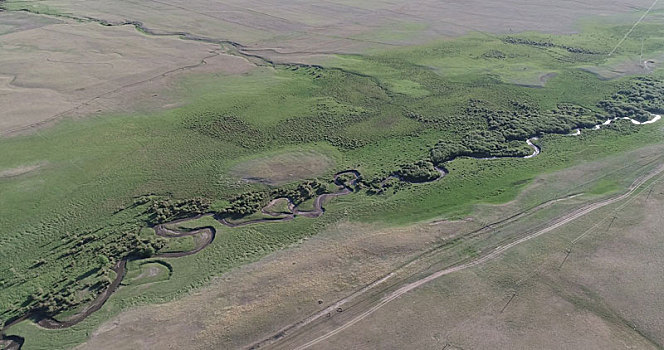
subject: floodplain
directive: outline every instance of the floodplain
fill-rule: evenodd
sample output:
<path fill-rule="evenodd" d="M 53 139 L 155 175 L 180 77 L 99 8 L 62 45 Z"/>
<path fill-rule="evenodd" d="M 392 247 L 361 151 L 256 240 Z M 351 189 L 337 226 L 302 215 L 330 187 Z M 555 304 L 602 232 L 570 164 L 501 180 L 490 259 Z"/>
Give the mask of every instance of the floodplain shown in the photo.
<path fill-rule="evenodd" d="M 649 1 L 562 2 L 545 21 L 537 19 L 552 10 L 549 2 L 534 2 L 514 13 L 515 2 L 411 3 L 327 1 L 309 5 L 294 1 L 265 12 L 227 0 L 212 11 L 208 2 L 92 2 L 7 0 L 1 3 L 0 58 L 0 110 L 0 313 L 4 347 L 25 349 L 246 348 L 547 348 L 662 348 L 660 310 L 661 185 L 664 97 L 662 8 Z M 546 334 L 564 334 L 564 343 Z"/>

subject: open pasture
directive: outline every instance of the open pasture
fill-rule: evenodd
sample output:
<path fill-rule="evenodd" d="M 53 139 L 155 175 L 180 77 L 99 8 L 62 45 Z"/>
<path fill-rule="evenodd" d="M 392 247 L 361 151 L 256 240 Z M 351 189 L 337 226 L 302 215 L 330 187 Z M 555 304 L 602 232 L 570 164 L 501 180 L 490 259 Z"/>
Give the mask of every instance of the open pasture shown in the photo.
<path fill-rule="evenodd" d="M 31 11 L 94 18 L 111 22 L 138 21 L 158 33 L 185 32 L 204 37 L 238 42 L 254 53 L 286 59 L 290 62 L 308 54 L 343 53 L 365 52 L 370 49 L 381 49 L 418 44 L 442 37 L 454 37 L 472 32 L 513 33 L 531 30 L 549 33 L 571 33 L 579 30 L 577 24 L 579 19 L 596 15 L 630 14 L 635 8 L 646 9 L 652 4 L 650 0 L 609 1 L 587 0 L 582 2 L 567 0 L 554 3 L 543 0 L 530 1 L 526 4 L 519 1 L 488 1 L 475 0 L 460 2 L 427 0 L 407 1 L 369 0 L 361 3 L 341 0 L 330 0 L 311 2 L 296 0 L 247 1 L 231 0 L 212 2 L 201 0 L 184 2 L 175 0 L 138 2 L 125 0 L 111 2 L 100 0 L 81 2 L 66 0 L 8 0 L 5 6 L 10 9 L 26 9 Z M 655 9 L 662 9 L 664 5 L 659 4 Z"/>
<path fill-rule="evenodd" d="M 663 260 L 661 226 L 664 201 L 662 181 L 660 176 L 628 200 L 598 211 L 515 248 L 494 261 L 454 274 L 442 277 L 393 301 L 360 322 L 338 334 L 313 345 L 310 349 L 371 348 L 399 349 L 404 347 L 458 349 L 521 348 L 555 349 L 562 348 L 607 349 L 659 349 L 663 341 L 659 302 L 662 297 L 661 273 Z"/>
<path fill-rule="evenodd" d="M 633 180 L 661 160 L 662 122 L 638 125 L 621 117 L 653 122 L 656 114 L 663 114 L 662 72 L 655 65 L 644 75 L 623 74 L 609 79 L 587 67 L 610 66 L 638 55 L 651 58 L 661 54 L 662 30 L 658 7 L 635 31 L 630 29 L 648 5 L 632 0 L 637 9 L 626 14 L 628 2 L 590 2 L 548 22 L 530 16 L 551 8 L 539 1 L 509 13 L 516 29 L 494 26 L 486 18 L 515 2 L 455 4 L 423 1 L 431 13 L 409 3 L 368 2 L 353 8 L 348 2 L 283 3 L 293 14 L 261 12 L 228 1 L 214 9 L 203 7 L 210 2 L 119 2 L 19 1 L 9 0 L 0 16 L 16 16 L 0 30 L 2 68 L 17 73 L 0 78 L 5 99 L 23 95 L 4 112 L 17 116 L 34 107 L 29 125 L 66 116 L 98 116 L 81 120 L 67 120 L 20 135 L 9 125 L 0 141 L 0 258 L 0 319 L 9 324 L 25 315 L 63 320 L 86 308 L 96 295 L 111 295 L 99 310 L 71 328 L 45 330 L 27 320 L 11 326 L 4 333 L 26 337 L 26 348 L 71 348 L 86 341 L 90 347 L 106 347 L 124 327 L 141 321 L 149 332 L 169 318 L 181 321 L 158 328 L 174 335 L 142 343 L 157 348 L 161 341 L 185 341 L 181 334 L 196 333 L 202 348 L 234 347 L 273 336 L 274 322 L 286 326 L 370 283 L 441 243 L 446 248 L 440 262 L 478 257 L 535 224 L 625 191 Z M 218 308 L 193 313 L 188 297 L 217 282 L 224 291 L 247 293 L 236 301 L 213 293 Z M 295 256 L 319 266 L 300 268 L 287 256 L 278 267 L 294 263 L 297 268 L 273 270 L 264 266 L 281 249 L 297 250 L 306 247 Z M 461 18 L 477 7 L 469 26 L 445 32 L 446 22 L 430 20 L 454 7 Z M 493 235 L 463 236 L 495 220 L 528 211 L 526 221 L 513 221 Z M 159 224 L 196 217 L 180 226 L 198 230 L 190 236 L 157 237 Z M 251 286 L 224 284 L 227 276 L 238 278 L 256 266 L 265 268 Z M 258 288 L 288 270 L 278 293 L 268 296 Z M 422 169 L 442 178 L 416 182 L 398 179 Z M 312 52 L 296 52 L 285 64 L 275 63 L 280 51 L 294 49 L 310 46 Z M 293 217 L 285 197 L 317 212 Z M 128 279 L 115 291 L 111 286 L 128 260 Z M 620 326 L 616 334 L 639 346 L 642 339 Z M 124 347 L 135 347 L 146 338 L 134 330 Z M 578 22 L 578 13 L 620 15 Z M 132 314 L 137 307 L 154 307 L 154 314 Z M 55 115 L 37 114 L 51 100 Z M 317 234 L 333 235 L 331 246 L 317 240 Z M 312 58 L 323 65 L 305 65 L 292 62 Z M 411 17 L 396 26 L 383 18 Z M 315 10 L 325 14 L 295 23 Z M 72 39 L 57 48 L 57 34 Z M 335 183 L 340 172 L 352 186 Z M 399 31 L 394 33 L 372 32 L 386 26 Z M 410 32 L 423 44 L 411 47 Z M 354 10 L 355 17 L 331 16 Z M 635 168 L 619 168 L 616 158 Z M 352 26 L 338 18 L 355 18 Z M 261 46 L 274 39 L 278 47 Z M 455 345 L 467 340 L 449 337 Z M 594 128 L 609 118 L 615 122 Z M 237 228 L 227 223 L 251 223 Z M 274 311 L 282 303 L 293 307 Z M 312 288 L 322 295 L 313 300 Z"/>
<path fill-rule="evenodd" d="M 3 107 L 0 111 L 0 135 L 5 136 L 22 132 L 70 117 L 88 117 L 102 114 L 160 110 L 172 108 L 184 102 L 172 78 L 184 72 L 209 72 L 211 68 L 220 73 L 241 73 L 254 67 L 242 59 L 225 55 L 218 46 L 213 44 L 181 40 L 175 37 L 149 37 L 139 32 L 132 26 L 105 27 L 98 24 L 15 12 L 0 12 L 0 23 L 16 24 L 0 32 L 0 44 L 4 48 L 0 53 L 0 103 Z"/>
<path fill-rule="evenodd" d="M 278 153 L 272 156 L 253 159 L 240 163 L 233 167 L 232 174 L 249 182 L 254 182 L 263 183 L 271 185 L 279 185 L 299 180 L 317 178 L 328 172 L 334 167 L 334 160 L 328 156 L 316 151 L 294 151 L 285 153 Z"/>
<path fill-rule="evenodd" d="M 99 327 L 80 349 L 130 348 L 150 338 L 154 348 L 171 344 L 199 349 L 239 348 L 270 337 L 279 329 L 297 323 L 396 271 L 434 247 L 444 246 L 486 225 L 523 212 L 546 199 L 565 194 L 576 196 L 529 213 L 497 228 L 499 234 L 456 244 L 458 249 L 443 251 L 415 265 L 425 267 L 434 262 L 440 265 L 463 258 L 512 235 L 546 224 L 551 218 L 603 197 L 585 192 L 604 181 L 612 181 L 626 187 L 637 177 L 653 168 L 652 159 L 661 159 L 662 146 L 658 145 L 595 161 L 584 162 L 564 170 L 536 177 L 513 202 L 497 205 L 480 205 L 461 221 L 436 220 L 396 227 L 342 220 L 295 246 L 228 273 L 193 295 L 157 306 L 151 305 L 124 312 Z M 625 342 L 634 346 L 652 347 L 648 340 L 620 322 L 616 315 L 597 308 L 603 302 L 591 291 L 607 283 L 614 286 L 618 283 L 610 277 L 619 261 L 637 263 L 639 255 L 613 256 L 610 264 L 594 254 L 625 240 L 619 227 L 611 228 L 611 240 L 602 239 L 609 220 L 593 230 L 587 242 L 574 248 L 563 269 L 559 269 L 569 237 L 582 233 L 616 208 L 610 208 L 575 222 L 506 253 L 504 257 L 473 269 L 444 277 L 397 299 L 355 326 L 313 347 L 322 349 L 343 347 L 402 348 L 411 343 L 420 348 L 452 346 L 489 348 L 495 342 L 507 347 L 536 344 L 542 348 L 556 348 L 562 343 L 571 346 L 603 346 L 612 348 Z M 646 305 L 657 301 L 657 266 L 643 260 L 639 266 L 650 266 L 629 279 L 638 283 L 630 291 L 648 290 L 637 298 Z M 646 188 L 616 215 L 631 219 L 624 225 L 633 225 L 635 220 L 646 219 L 648 226 L 657 225 L 656 208 L 645 219 L 642 205 L 651 189 Z M 368 297 L 362 295 L 341 306 L 341 314 L 333 306 L 331 328 L 338 324 L 336 320 Z M 656 334 L 652 318 L 657 308 L 647 311 L 645 306 L 637 310 L 642 315 L 625 319 L 639 320 Z M 594 269 L 603 270 L 603 277 L 592 277 L 581 287 L 569 279 L 575 275 L 594 276 Z M 647 235 L 651 246 L 658 239 L 652 230 L 635 229 L 627 231 Z M 566 335 L 564 340 L 539 334 L 537 329 Z M 609 288 L 605 292 L 614 299 L 623 292 Z M 500 312 L 516 290 L 517 296 L 505 311 Z M 543 313 L 553 315 L 554 319 L 537 316 Z M 399 282 L 387 279 L 385 287 Z M 406 336 L 397 329 L 403 329 L 414 336 Z M 132 335 L 120 341 L 120 333 Z M 342 206 L 334 206 L 333 211 L 344 211 Z M 663 192 L 657 186 L 651 193 Z M 575 331 L 582 326 L 587 332 Z M 188 339 L 177 334 L 190 334 Z"/>

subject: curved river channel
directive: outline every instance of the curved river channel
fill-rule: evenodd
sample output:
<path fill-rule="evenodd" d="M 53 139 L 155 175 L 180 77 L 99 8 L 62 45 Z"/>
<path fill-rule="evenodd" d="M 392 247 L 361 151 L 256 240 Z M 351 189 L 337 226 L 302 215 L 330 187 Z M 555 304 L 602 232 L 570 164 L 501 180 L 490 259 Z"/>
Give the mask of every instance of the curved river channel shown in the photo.
<path fill-rule="evenodd" d="M 213 214 L 203 214 L 158 225 L 152 227 L 157 235 L 166 238 L 174 238 L 192 236 L 197 238 L 194 249 L 184 252 L 173 252 L 156 254 L 146 259 L 160 258 L 164 259 L 181 257 L 196 254 L 212 243 L 216 235 L 216 229 L 211 226 L 201 227 L 191 231 L 179 231 L 167 228 L 169 226 L 198 219 L 205 216 L 211 216 L 221 224 L 231 228 L 256 224 L 289 221 L 298 216 L 316 218 L 324 214 L 323 204 L 327 200 L 332 198 L 350 194 L 362 175 L 356 170 L 345 170 L 334 175 L 334 182 L 338 187 L 338 192 L 318 195 L 314 201 L 314 209 L 309 211 L 299 210 L 289 198 L 277 198 L 261 210 L 264 214 L 273 215 L 266 212 L 265 208 L 271 206 L 275 201 L 284 199 L 288 200 L 292 213 L 284 214 L 274 218 L 263 218 L 237 223 L 230 222 L 226 219 L 217 217 Z M 13 325 L 31 318 L 40 326 L 47 329 L 59 329 L 71 327 L 81 322 L 94 312 L 98 311 L 118 288 L 126 273 L 126 266 L 128 261 L 138 259 L 126 257 L 120 260 L 111 269 L 116 273 L 116 277 L 109 286 L 82 310 L 78 313 L 63 320 L 59 320 L 39 313 L 30 313 L 9 322 L 3 326 L 0 342 L 6 350 L 19 350 L 25 340 L 18 336 L 7 336 L 3 333 Z M 642 125 L 655 123 L 661 119 L 661 115 L 653 115 L 653 119 L 646 122 L 639 122 L 630 118 L 621 118 L 609 119 L 604 123 L 594 126 L 594 131 L 618 119 L 626 119 L 637 125 Z M 532 142 L 538 139 L 534 137 L 526 140 L 527 145 L 533 149 L 533 153 L 522 158 L 528 159 L 535 157 L 541 153 L 541 149 Z M 342 183 L 339 178 L 343 175 L 350 175 L 354 178 L 347 184 Z M 445 170 L 437 167 L 440 176 L 430 182 L 439 180 L 447 174 Z M 506 157 L 478 158 L 479 159 L 498 159 Z M 577 128 L 576 133 L 568 135 L 580 135 L 581 131 Z"/>

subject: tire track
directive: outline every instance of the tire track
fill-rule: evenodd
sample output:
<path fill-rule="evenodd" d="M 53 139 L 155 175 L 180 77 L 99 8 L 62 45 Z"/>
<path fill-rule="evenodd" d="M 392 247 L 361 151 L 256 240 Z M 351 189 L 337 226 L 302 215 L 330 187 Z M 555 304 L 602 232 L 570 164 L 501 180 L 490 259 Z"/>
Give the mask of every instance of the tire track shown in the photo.
<path fill-rule="evenodd" d="M 300 346 L 293 348 L 295 350 L 304 350 L 329 338 L 340 333 L 350 327 L 363 320 L 390 302 L 411 291 L 437 279 L 443 276 L 457 272 L 483 264 L 497 258 L 510 249 L 523 243 L 540 236 L 565 225 L 596 210 L 606 206 L 628 198 L 634 194 L 640 187 L 650 180 L 664 171 L 664 165 L 662 165 L 649 174 L 637 179 L 630 187 L 628 191 L 622 195 L 591 204 L 579 209 L 552 221 L 551 224 L 544 228 L 503 246 L 498 247 L 490 253 L 472 261 L 443 269 L 414 282 L 405 285 L 380 299 L 378 303 L 347 322 L 316 338 Z"/>
<path fill-rule="evenodd" d="M 556 203 L 575 198 L 583 194 L 582 192 L 574 191 L 594 181 L 598 181 L 612 174 L 630 167 L 630 165 L 625 165 L 618 169 L 605 173 L 600 176 L 576 185 L 570 189 L 570 194 L 560 197 L 556 197 L 502 219 L 486 224 L 475 230 L 464 234 L 464 239 L 475 239 L 489 232 L 504 226 L 522 218 L 531 215 Z M 448 241 L 431 248 L 397 268 L 390 273 L 390 277 L 396 276 L 397 272 L 410 268 L 419 262 L 434 257 L 448 246 Z M 280 340 L 292 336 L 287 332 L 294 331 L 293 324 L 280 329 L 276 334 L 246 347 L 248 349 L 256 349 L 268 346 Z M 365 294 L 372 291 L 366 288 L 353 293 L 347 297 L 337 301 L 334 305 L 339 307 L 357 298 L 358 294 Z M 302 321 L 298 322 L 298 329 L 302 328 L 308 324 L 312 323 L 317 319 L 328 314 L 319 312 L 306 319 L 306 322 Z M 661 160 L 662 156 L 656 156 L 642 164 L 641 168 L 650 167 Z M 409 277 L 414 275 L 409 273 L 404 279 L 394 281 L 383 289 L 385 291 L 402 283 Z M 425 271 L 430 269 L 435 265 L 431 264 L 425 269 L 419 271 Z M 436 222 L 430 224 L 435 226 Z M 368 296 L 364 299 L 372 297 Z"/>
<path fill-rule="evenodd" d="M 652 10 L 659 0 L 655 0 L 652 4 L 641 17 L 628 31 L 624 36 L 614 48 L 608 55 L 608 56 L 612 56 L 615 52 L 623 43 L 634 30 L 645 18 Z"/>

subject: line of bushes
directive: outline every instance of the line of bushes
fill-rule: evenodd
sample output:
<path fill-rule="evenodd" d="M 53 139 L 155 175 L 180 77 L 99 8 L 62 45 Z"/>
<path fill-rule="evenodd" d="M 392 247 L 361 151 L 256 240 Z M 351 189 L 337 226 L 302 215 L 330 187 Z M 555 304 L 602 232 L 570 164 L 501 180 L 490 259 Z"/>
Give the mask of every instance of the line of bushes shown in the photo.
<path fill-rule="evenodd" d="M 642 122 L 648 121 L 651 117 L 651 113 L 656 114 L 664 114 L 664 82 L 659 81 L 649 77 L 641 77 L 635 79 L 630 85 L 620 90 L 608 99 L 599 102 L 598 106 L 606 111 L 611 118 L 617 118 L 628 117 L 636 120 Z"/>
<path fill-rule="evenodd" d="M 318 180 L 311 180 L 297 184 L 295 187 L 289 186 L 279 188 L 268 191 L 255 191 L 243 193 L 232 198 L 228 207 L 217 212 L 217 215 L 224 217 L 238 218 L 255 213 L 259 211 L 268 204 L 270 200 L 277 198 L 287 198 L 296 205 L 325 193 L 328 193 L 327 184 Z"/>

